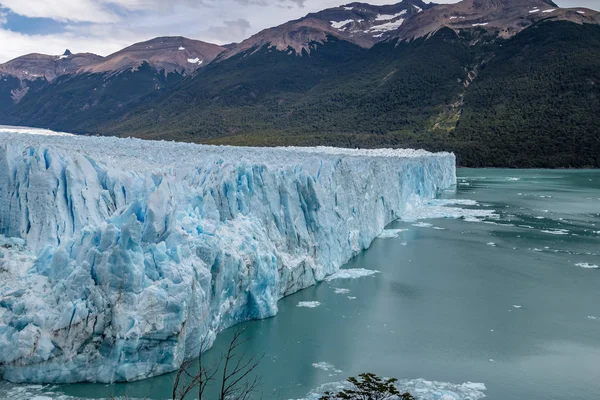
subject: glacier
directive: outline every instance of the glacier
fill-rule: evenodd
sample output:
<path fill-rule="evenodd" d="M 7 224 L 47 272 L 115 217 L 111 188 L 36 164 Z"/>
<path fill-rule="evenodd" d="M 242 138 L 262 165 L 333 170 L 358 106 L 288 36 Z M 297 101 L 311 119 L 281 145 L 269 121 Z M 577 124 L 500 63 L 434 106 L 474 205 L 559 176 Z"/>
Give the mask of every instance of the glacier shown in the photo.
<path fill-rule="evenodd" d="M 326 279 L 357 254 L 367 248 L 389 223 L 435 197 L 440 191 L 456 184 L 455 156 L 450 153 L 433 153 L 417 150 L 356 150 L 329 148 L 238 148 L 102 137 L 28 135 L 8 130 L 0 132 L 0 378 L 17 383 L 121 382 L 142 379 L 176 370 L 185 359 L 197 355 L 201 340 L 212 342 L 220 331 L 243 321 L 275 316 L 279 299 Z"/>

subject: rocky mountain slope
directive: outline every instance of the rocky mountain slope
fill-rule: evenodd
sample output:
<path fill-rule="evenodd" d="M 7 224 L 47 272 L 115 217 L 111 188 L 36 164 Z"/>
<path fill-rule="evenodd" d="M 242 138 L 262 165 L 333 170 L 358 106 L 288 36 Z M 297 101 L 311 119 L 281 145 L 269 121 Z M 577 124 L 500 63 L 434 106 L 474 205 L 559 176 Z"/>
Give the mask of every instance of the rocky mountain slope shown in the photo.
<path fill-rule="evenodd" d="M 350 42 L 365 48 L 369 48 L 381 41 L 393 36 L 393 32 L 407 20 L 433 6 L 420 0 L 406 0 L 394 5 L 376 6 L 364 3 L 352 3 L 310 14 L 300 19 L 286 23 L 282 25 L 262 31 L 237 45 L 225 54 L 223 58 L 227 58 L 251 49 L 255 49 L 265 46 L 274 47 L 279 50 L 291 52 L 301 55 L 303 51 L 310 53 L 312 44 L 322 43 L 332 37 Z"/>
<path fill-rule="evenodd" d="M 524 29 L 541 20 L 546 19 L 570 21 L 581 24 L 586 23 L 600 23 L 600 13 L 586 8 L 560 8 L 551 0 L 464 0 L 458 3 L 438 5 L 429 10 L 410 19 L 394 33 L 394 37 L 405 39 L 423 36 L 435 31 L 443 27 L 447 27 L 457 30 L 469 29 L 475 27 L 479 27 L 489 31 L 496 32 L 503 38 L 511 37 Z"/>
<path fill-rule="evenodd" d="M 177 72 L 187 74 L 191 73 L 213 61 L 225 49 L 219 46 L 201 41 L 193 40 L 182 37 L 160 37 L 145 42 L 137 43 L 120 51 L 110 55 L 98 62 L 84 66 L 79 72 L 103 73 L 108 72 L 120 72 L 137 68 L 145 62 L 157 70 L 167 73 Z"/>
<path fill-rule="evenodd" d="M 44 79 L 51 82 L 59 76 L 69 74 L 75 73 L 83 68 L 101 61 L 103 57 L 90 53 L 73 54 L 67 49 L 63 55 L 56 56 L 40 54 L 35 53 L 22 56 L 0 65 L 0 75 L 9 75 L 22 80 L 29 80 Z"/>

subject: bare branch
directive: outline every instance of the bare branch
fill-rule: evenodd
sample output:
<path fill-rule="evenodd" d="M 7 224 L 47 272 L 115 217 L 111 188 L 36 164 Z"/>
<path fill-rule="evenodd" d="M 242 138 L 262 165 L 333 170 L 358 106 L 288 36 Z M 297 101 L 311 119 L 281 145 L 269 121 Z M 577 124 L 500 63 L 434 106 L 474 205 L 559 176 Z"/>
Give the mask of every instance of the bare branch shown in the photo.
<path fill-rule="evenodd" d="M 209 367 L 204 366 L 203 354 L 208 348 L 208 338 L 204 337 L 200 344 L 200 350 L 197 358 L 183 362 L 176 374 L 173 389 L 173 400 L 183 400 L 195 387 L 198 395 L 198 399 L 202 400 L 205 393 L 210 384 L 216 380 L 217 374 L 221 376 L 219 400 L 249 400 L 251 394 L 255 392 L 261 381 L 258 377 L 248 380 L 250 375 L 258 366 L 264 356 L 258 357 L 254 355 L 248 357 L 245 351 L 240 353 L 236 351 L 248 341 L 243 339 L 246 328 L 236 330 L 230 342 L 226 353 L 218 363 Z M 197 361 L 198 369 L 195 373 L 190 371 Z"/>

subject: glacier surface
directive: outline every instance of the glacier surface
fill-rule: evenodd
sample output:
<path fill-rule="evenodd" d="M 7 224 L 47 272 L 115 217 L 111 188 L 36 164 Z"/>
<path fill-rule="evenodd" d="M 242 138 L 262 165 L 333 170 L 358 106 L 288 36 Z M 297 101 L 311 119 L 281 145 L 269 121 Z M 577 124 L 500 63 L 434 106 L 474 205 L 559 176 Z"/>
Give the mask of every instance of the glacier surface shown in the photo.
<path fill-rule="evenodd" d="M 132 381 L 176 370 L 184 359 L 195 355 L 202 337 L 212 341 L 219 331 L 243 321 L 276 315 L 278 300 L 335 274 L 350 258 L 368 247 L 388 223 L 436 196 L 442 190 L 456 183 L 454 154 L 436 154 L 412 150 L 352 150 L 328 148 L 237 148 L 97 137 L 25 135 L 9 130 L 0 133 L 0 378 L 14 382 L 70 383 Z"/>

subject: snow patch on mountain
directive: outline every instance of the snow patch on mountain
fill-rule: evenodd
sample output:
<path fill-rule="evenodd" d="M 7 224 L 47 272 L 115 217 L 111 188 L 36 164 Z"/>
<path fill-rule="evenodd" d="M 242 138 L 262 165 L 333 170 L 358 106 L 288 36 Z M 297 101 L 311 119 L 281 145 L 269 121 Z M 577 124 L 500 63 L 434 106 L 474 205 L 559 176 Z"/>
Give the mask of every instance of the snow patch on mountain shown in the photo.
<path fill-rule="evenodd" d="M 368 31 L 382 32 L 386 32 L 394 30 L 398 28 L 404 23 L 404 19 L 400 18 L 399 20 L 379 25 L 377 25 L 370 27 Z"/>
<path fill-rule="evenodd" d="M 336 29 L 340 29 L 353 22 L 355 21 L 351 19 L 347 20 L 341 21 L 330 21 L 332 27 Z"/>
<path fill-rule="evenodd" d="M 403 10 L 400 12 L 392 15 L 384 14 L 378 14 L 376 18 L 374 19 L 377 21 L 386 21 L 393 20 L 406 14 L 407 12 L 407 10 Z"/>

